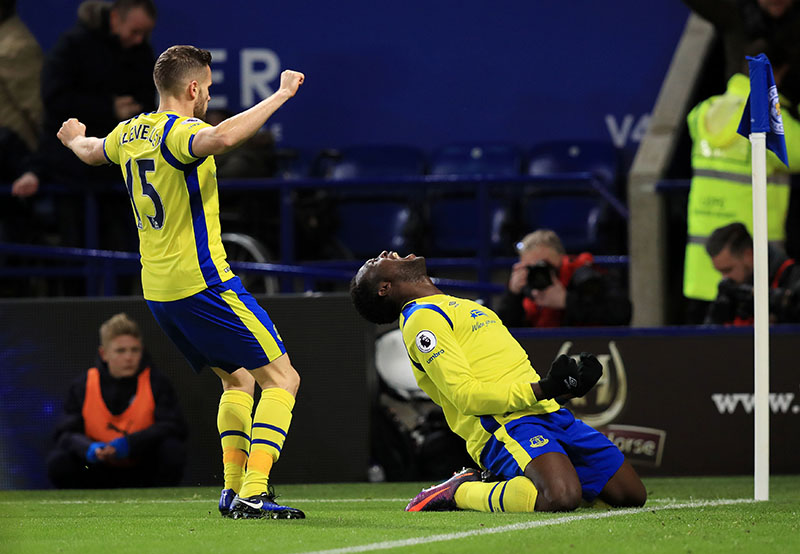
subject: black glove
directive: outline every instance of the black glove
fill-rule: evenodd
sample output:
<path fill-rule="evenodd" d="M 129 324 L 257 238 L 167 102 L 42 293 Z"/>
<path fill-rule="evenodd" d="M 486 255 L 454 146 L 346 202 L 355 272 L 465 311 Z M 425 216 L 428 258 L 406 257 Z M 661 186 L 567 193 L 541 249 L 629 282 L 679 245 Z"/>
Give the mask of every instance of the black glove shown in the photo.
<path fill-rule="evenodd" d="M 576 397 L 582 397 L 592 389 L 598 381 L 602 375 L 603 370 L 602 365 L 593 354 L 585 352 L 581 352 L 579 358 L 577 365 L 579 377 L 579 386 L 574 393 Z"/>
<path fill-rule="evenodd" d="M 554 360 L 546 377 L 539 381 L 539 385 L 545 398 L 554 398 L 570 394 L 575 394 L 580 386 L 580 375 L 578 365 L 576 361 L 566 355 L 562 354 Z"/>
<path fill-rule="evenodd" d="M 561 398 L 566 396 L 575 397 L 582 397 L 592 389 L 602 375 L 603 367 L 595 356 L 589 353 L 581 352 L 578 362 L 563 354 L 555 359 L 546 377 L 538 382 L 545 398 Z"/>

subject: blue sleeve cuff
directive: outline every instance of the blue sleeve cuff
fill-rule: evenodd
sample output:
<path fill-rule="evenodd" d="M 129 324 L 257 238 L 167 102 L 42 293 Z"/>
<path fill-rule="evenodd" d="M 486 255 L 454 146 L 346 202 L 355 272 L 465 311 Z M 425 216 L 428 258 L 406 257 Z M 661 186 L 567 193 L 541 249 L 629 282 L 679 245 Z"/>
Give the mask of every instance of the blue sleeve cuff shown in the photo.
<path fill-rule="evenodd" d="M 97 457 L 96 450 L 105 447 L 107 443 L 101 442 L 94 442 L 89 445 L 86 455 L 86 458 L 89 463 L 98 463 L 98 459 Z"/>
<path fill-rule="evenodd" d="M 113 440 L 108 444 L 116 449 L 115 457 L 118 459 L 123 459 L 128 457 L 130 449 L 128 439 L 124 437 L 120 437 Z"/>
<path fill-rule="evenodd" d="M 195 158 L 197 158 L 197 157 L 194 153 L 192 147 L 193 139 L 194 139 L 196 135 L 194 134 L 190 136 L 188 144 L 188 151 L 190 155 L 191 156 Z"/>
<path fill-rule="evenodd" d="M 103 141 L 103 151 L 104 155 L 108 162 L 112 164 L 114 163 L 110 158 L 106 150 L 106 138 L 104 138 Z"/>

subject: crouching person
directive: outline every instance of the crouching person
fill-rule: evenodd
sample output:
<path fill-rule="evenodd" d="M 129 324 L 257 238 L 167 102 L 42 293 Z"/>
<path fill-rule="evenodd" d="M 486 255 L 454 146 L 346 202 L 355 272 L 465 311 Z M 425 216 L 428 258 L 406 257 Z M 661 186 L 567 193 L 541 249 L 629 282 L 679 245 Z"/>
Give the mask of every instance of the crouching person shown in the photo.
<path fill-rule="evenodd" d="M 139 326 L 125 314 L 119 313 L 103 323 L 100 329 L 101 343 L 95 365 L 76 378 L 70 386 L 64 409 L 55 431 L 56 444 L 47 461 L 48 476 L 56 488 L 102 488 L 174 486 L 180 483 L 186 459 L 187 426 L 179 406 L 173 386 L 165 376 L 156 370 L 144 352 Z"/>

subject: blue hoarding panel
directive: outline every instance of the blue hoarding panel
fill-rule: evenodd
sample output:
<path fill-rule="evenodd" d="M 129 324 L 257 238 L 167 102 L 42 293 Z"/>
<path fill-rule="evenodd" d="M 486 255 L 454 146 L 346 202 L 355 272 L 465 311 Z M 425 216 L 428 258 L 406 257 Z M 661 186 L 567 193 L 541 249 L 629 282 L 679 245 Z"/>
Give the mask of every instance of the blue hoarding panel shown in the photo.
<path fill-rule="evenodd" d="M 419 0 L 390 4 L 356 0 L 335 3 L 315 1 L 280 4 L 230 0 L 222 4 L 199 0 L 188 7 L 181 2 L 159 2 L 159 18 L 152 40 L 157 53 L 173 44 L 188 43 L 210 49 L 214 52 L 212 101 L 235 112 L 252 104 L 278 87 L 280 71 L 289 67 L 307 73 L 307 81 L 297 98 L 278 112 L 270 123 L 282 144 L 311 148 L 376 143 L 406 143 L 429 149 L 458 141 L 507 141 L 527 147 L 546 140 L 579 138 L 610 141 L 632 152 L 644 133 L 657 93 L 689 12 L 678 2 L 640 2 L 633 0 L 605 3 L 588 1 L 491 3 L 477 0 L 426 2 Z M 78 2 L 46 1 L 19 4 L 20 13 L 47 51 L 74 20 Z"/>

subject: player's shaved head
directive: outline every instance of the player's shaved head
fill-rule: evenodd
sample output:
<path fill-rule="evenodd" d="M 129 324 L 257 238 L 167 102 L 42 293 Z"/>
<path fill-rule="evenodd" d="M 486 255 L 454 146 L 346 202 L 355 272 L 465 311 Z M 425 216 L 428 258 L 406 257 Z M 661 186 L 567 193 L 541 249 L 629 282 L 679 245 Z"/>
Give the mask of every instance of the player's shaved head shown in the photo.
<path fill-rule="evenodd" d="M 365 262 L 352 280 L 350 286 L 351 298 L 356 309 L 363 318 L 374 323 L 389 323 L 397 319 L 404 304 L 408 301 L 406 294 L 410 292 L 424 289 L 420 296 L 431 293 L 427 286 L 433 287 L 427 274 L 425 259 L 411 254 L 402 259 L 394 252 L 383 251 L 380 255 Z"/>
<path fill-rule="evenodd" d="M 379 294 L 380 278 L 375 272 L 365 271 L 361 269 L 351 281 L 350 286 L 351 299 L 358 313 L 366 320 L 376 324 L 391 323 L 398 318 L 401 307 L 391 298 Z"/>
<path fill-rule="evenodd" d="M 176 96 L 181 92 L 186 84 L 193 80 L 201 81 L 204 77 L 206 69 L 210 65 L 212 57 L 210 52 L 190 45 L 175 45 L 164 51 L 156 61 L 153 74 L 155 84 L 161 96 L 165 94 Z"/>

